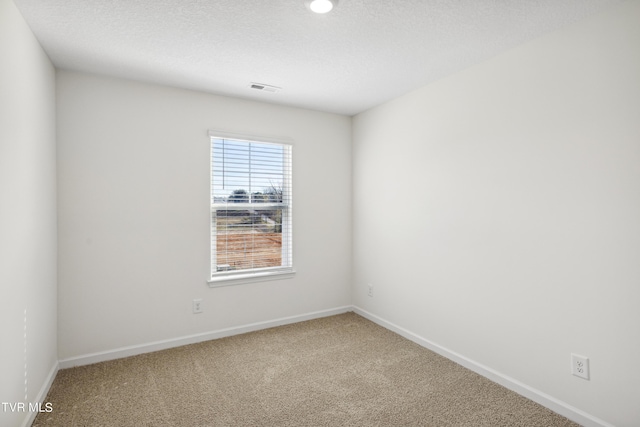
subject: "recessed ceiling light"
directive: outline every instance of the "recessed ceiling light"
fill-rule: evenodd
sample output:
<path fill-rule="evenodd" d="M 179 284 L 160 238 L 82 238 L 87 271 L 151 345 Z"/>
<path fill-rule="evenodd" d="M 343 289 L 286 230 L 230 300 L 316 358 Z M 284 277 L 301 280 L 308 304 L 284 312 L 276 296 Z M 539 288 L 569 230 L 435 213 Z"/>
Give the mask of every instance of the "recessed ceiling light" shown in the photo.
<path fill-rule="evenodd" d="M 305 0 L 305 3 L 310 10 L 316 13 L 321 14 L 327 13 L 331 11 L 337 4 L 338 0 Z"/>

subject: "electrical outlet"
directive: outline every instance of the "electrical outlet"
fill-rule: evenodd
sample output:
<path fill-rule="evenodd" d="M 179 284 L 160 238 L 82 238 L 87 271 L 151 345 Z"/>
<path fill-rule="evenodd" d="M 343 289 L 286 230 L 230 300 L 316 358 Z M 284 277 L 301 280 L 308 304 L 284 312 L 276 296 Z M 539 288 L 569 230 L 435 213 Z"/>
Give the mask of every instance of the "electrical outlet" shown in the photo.
<path fill-rule="evenodd" d="M 373 286 L 372 284 L 368 284 L 368 295 L 369 297 L 373 297 Z"/>
<path fill-rule="evenodd" d="M 580 377 L 584 379 L 589 380 L 590 375 L 589 368 L 589 360 L 587 357 L 571 353 L 571 371 L 573 375 Z"/>
<path fill-rule="evenodd" d="M 201 313 L 203 312 L 202 307 L 202 299 L 195 299 L 194 298 L 192 307 L 194 315 L 195 314 Z"/>

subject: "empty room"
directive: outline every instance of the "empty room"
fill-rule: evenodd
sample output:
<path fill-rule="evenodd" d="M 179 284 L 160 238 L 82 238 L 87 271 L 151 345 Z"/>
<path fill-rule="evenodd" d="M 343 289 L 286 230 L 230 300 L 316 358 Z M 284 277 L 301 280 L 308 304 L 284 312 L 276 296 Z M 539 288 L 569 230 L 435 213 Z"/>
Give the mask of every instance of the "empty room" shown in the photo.
<path fill-rule="evenodd" d="M 402 0 L 159 0 L 0 0 L 0 347 L 0 427 L 59 426 L 640 426 L 640 0 Z"/>

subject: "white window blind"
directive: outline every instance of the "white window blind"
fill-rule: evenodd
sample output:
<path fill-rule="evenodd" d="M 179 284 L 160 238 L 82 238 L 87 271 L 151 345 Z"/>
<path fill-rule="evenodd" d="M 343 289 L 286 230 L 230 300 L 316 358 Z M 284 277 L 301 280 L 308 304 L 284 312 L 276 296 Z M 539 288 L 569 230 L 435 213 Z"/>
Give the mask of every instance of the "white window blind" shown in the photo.
<path fill-rule="evenodd" d="M 211 280 L 226 280 L 251 276 L 264 276 L 293 272 L 292 235 L 292 149 L 290 144 L 224 138 L 211 136 Z"/>

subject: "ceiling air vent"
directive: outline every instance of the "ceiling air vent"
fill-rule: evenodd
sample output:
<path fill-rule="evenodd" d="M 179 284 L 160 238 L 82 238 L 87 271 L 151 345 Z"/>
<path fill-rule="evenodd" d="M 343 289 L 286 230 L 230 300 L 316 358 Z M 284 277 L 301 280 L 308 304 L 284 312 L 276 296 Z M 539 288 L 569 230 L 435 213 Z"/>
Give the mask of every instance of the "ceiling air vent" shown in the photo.
<path fill-rule="evenodd" d="M 249 88 L 260 91 L 273 93 L 278 92 L 283 88 L 275 86 L 259 83 L 252 82 L 249 84 Z"/>

